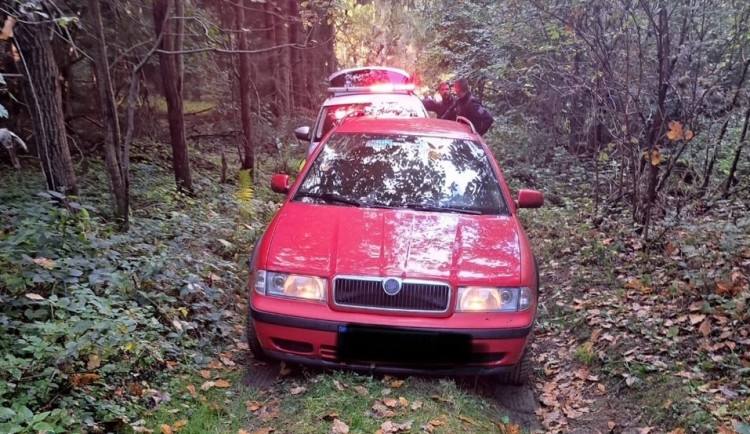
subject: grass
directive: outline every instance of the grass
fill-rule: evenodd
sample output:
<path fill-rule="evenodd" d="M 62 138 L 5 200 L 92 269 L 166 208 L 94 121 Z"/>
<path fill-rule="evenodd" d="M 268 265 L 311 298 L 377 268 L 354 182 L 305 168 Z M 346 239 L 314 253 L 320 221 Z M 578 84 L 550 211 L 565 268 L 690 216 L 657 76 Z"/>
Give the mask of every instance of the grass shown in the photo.
<path fill-rule="evenodd" d="M 421 432 L 426 429 L 438 433 L 475 432 L 479 433 L 502 432 L 502 428 L 513 429 L 508 417 L 496 406 L 454 380 L 418 377 L 397 378 L 388 376 L 378 377 L 338 371 L 313 373 L 299 372 L 281 380 L 266 390 L 243 384 L 243 370 L 239 369 L 221 376 L 233 386 L 225 389 L 213 388 L 203 392 L 200 387 L 206 380 L 198 375 L 191 378 L 178 378 L 170 385 L 172 399 L 144 417 L 142 428 L 164 433 L 164 425 L 183 434 L 260 432 L 273 428 L 273 432 L 303 434 L 330 433 L 334 424 L 344 423 L 352 433 L 372 433 L 389 426 L 411 427 L 410 432 Z M 196 395 L 191 394 L 186 387 L 191 384 L 196 388 Z"/>

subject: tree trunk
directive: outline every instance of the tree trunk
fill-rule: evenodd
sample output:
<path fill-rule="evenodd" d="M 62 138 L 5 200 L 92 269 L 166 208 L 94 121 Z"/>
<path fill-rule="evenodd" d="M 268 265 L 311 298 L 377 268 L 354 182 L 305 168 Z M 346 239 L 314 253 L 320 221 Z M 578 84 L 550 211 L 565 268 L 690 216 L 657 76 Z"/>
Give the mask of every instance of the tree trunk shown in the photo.
<path fill-rule="evenodd" d="M 298 109 L 302 107 L 303 81 L 303 74 L 301 58 L 301 51 L 297 48 L 290 48 L 291 84 L 290 104 L 293 109 Z M 301 24 L 299 19 L 298 4 L 297 0 L 289 0 L 289 9 L 288 14 L 290 23 L 289 28 L 289 43 L 298 46 L 301 38 Z"/>
<path fill-rule="evenodd" d="M 290 95 L 291 91 L 290 87 L 291 63 L 290 59 L 291 49 L 287 46 L 289 41 L 289 32 L 286 26 L 289 21 L 287 9 L 285 3 L 277 3 L 278 16 L 283 18 L 277 19 L 275 30 L 275 36 L 276 44 L 279 48 L 278 53 L 277 75 L 275 81 L 277 90 L 279 113 L 284 116 L 290 112 Z"/>
<path fill-rule="evenodd" d="M 20 23 L 15 30 L 15 39 L 23 66 L 18 66 L 27 79 L 24 93 L 33 121 L 35 143 L 48 190 L 60 191 L 67 195 L 76 195 L 78 191 L 76 178 L 68 145 L 63 113 L 60 75 L 51 44 L 50 35 L 54 35 L 53 22 L 26 7 L 25 13 L 13 9 Z M 25 3 L 31 3 L 39 10 L 50 10 L 44 0 L 34 0 Z M 13 6 L 16 2 L 6 2 L 5 6 Z"/>
<path fill-rule="evenodd" d="M 251 139 L 252 130 L 251 117 L 250 90 L 251 77 L 250 72 L 250 55 L 244 51 L 248 51 L 247 33 L 243 30 L 248 27 L 245 18 L 244 2 L 240 1 L 235 4 L 235 14 L 239 54 L 239 88 L 240 116 L 243 133 L 242 139 L 243 143 L 243 156 L 241 170 L 250 170 L 250 178 L 253 179 L 254 157 L 254 151 Z"/>
<path fill-rule="evenodd" d="M 166 32 L 158 48 L 165 52 L 160 53 L 160 66 L 167 108 L 172 151 L 173 167 L 177 188 L 182 191 L 192 192 L 192 184 L 185 133 L 182 90 L 182 65 L 181 54 L 176 54 L 181 48 L 182 35 L 176 35 L 170 31 L 170 27 L 174 28 L 177 33 L 182 27 L 178 25 L 171 27 L 167 18 L 170 4 L 170 0 L 154 0 L 153 5 L 154 24 L 157 38 L 162 32 Z M 182 0 L 175 0 L 175 10 L 179 12 L 182 8 Z"/>
<path fill-rule="evenodd" d="M 280 91 L 276 77 L 279 65 L 279 55 L 278 50 L 272 50 L 268 52 L 267 65 L 267 71 L 274 71 L 273 76 L 273 89 L 271 95 L 271 108 L 275 116 L 281 116 L 281 108 L 279 104 L 279 93 Z M 269 48 L 277 46 L 275 26 L 277 25 L 277 19 L 275 15 L 274 5 L 267 1 L 263 6 L 264 9 L 265 42 Z"/>
<path fill-rule="evenodd" d="M 129 224 L 129 189 L 126 182 L 127 176 L 124 172 L 123 157 L 120 147 L 122 140 L 117 110 L 113 92 L 101 15 L 99 0 L 89 0 L 89 21 L 91 29 L 93 45 L 95 49 L 92 54 L 103 120 L 105 125 L 104 132 L 104 143 L 105 161 L 110 182 L 111 192 L 114 204 L 115 215 L 123 229 L 127 229 Z"/>
<path fill-rule="evenodd" d="M 658 149 L 659 142 L 664 135 L 665 125 L 664 117 L 667 92 L 671 75 L 670 62 L 671 58 L 669 25 L 666 8 L 660 7 L 658 14 L 658 25 L 654 22 L 654 29 L 656 33 L 658 77 L 657 100 L 656 112 L 647 136 L 649 149 L 647 154 L 648 158 L 646 162 L 648 170 L 646 194 L 643 198 L 642 213 L 639 220 L 644 226 L 644 238 L 648 240 L 649 223 L 651 218 L 652 209 L 655 203 L 657 195 L 656 189 L 659 177 L 660 164 L 651 158 Z"/>

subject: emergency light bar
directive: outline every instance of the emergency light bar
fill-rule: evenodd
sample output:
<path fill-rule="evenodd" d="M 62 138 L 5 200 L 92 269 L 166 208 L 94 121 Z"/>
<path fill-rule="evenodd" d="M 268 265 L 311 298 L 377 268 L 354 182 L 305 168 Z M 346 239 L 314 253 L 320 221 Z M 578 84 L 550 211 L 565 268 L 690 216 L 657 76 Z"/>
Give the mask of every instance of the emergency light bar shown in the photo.
<path fill-rule="evenodd" d="M 410 92 L 414 90 L 416 86 L 412 83 L 406 84 L 399 84 L 384 83 L 380 84 L 375 84 L 368 86 L 356 86 L 334 87 L 328 87 L 328 93 L 381 93 L 404 92 Z"/>

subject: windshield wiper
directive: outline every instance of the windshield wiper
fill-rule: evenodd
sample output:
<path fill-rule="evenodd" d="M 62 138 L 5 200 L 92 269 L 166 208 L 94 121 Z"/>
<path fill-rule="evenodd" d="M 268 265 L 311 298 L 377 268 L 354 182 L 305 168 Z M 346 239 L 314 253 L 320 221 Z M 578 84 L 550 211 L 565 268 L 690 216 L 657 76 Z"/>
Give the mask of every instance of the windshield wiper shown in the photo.
<path fill-rule="evenodd" d="M 363 203 L 355 199 L 348 198 L 334 193 L 314 193 L 310 192 L 298 191 L 295 197 L 307 197 L 324 200 L 324 201 L 332 203 L 337 203 L 360 207 L 364 205 Z"/>
<path fill-rule="evenodd" d="M 399 207 L 418 210 L 422 211 L 437 212 L 446 212 L 466 214 L 477 215 L 483 214 L 478 210 L 465 208 L 447 207 L 438 206 L 415 203 L 405 203 Z"/>

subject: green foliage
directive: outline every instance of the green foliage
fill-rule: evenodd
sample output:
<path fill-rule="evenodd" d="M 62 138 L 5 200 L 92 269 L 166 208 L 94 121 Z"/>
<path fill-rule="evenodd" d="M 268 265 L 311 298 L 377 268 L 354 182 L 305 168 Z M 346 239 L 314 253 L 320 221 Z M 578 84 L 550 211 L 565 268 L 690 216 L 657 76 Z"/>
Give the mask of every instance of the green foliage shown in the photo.
<path fill-rule="evenodd" d="M 255 220 L 237 221 L 237 204 L 232 187 L 208 182 L 197 182 L 197 197 L 187 197 L 175 191 L 170 175 L 147 163 L 133 166 L 134 213 L 133 226 L 127 234 L 117 234 L 94 205 L 82 205 L 84 198 L 69 198 L 54 192 L 35 193 L 36 184 L 21 182 L 18 188 L 0 193 L 0 397 L 0 432 L 62 432 L 109 429 L 137 417 L 150 403 L 148 397 L 128 391 L 140 388 L 155 388 L 167 378 L 162 373 L 176 365 L 190 370 L 207 362 L 215 346 L 237 337 L 236 328 L 242 317 L 233 311 L 237 298 L 244 298 L 244 280 L 238 276 L 257 234 L 265 222 Z M 89 180 L 95 183 L 103 176 L 95 164 Z M 81 191 L 96 191 L 95 185 L 87 184 Z M 254 206 L 265 209 L 266 205 L 254 201 Z M 234 247 L 228 250 L 218 239 Z M 40 174 L 31 172 L 28 176 L 41 178 Z"/>

